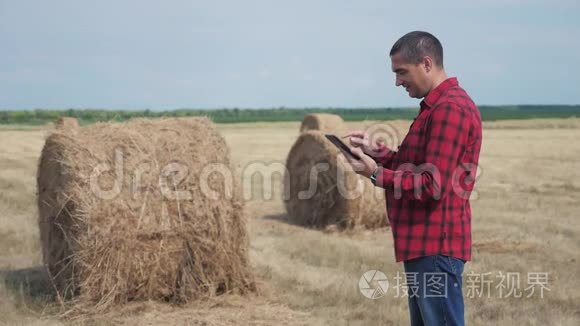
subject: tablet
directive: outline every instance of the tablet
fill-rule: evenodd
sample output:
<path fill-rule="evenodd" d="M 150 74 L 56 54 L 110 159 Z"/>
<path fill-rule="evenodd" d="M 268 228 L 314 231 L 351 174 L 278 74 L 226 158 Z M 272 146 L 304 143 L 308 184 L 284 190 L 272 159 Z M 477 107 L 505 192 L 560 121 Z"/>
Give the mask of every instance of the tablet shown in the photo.
<path fill-rule="evenodd" d="M 360 156 L 355 153 L 353 153 L 349 147 L 340 140 L 337 136 L 330 134 L 325 134 L 326 138 L 329 140 L 337 147 L 342 151 L 346 153 L 357 160 L 361 160 Z"/>

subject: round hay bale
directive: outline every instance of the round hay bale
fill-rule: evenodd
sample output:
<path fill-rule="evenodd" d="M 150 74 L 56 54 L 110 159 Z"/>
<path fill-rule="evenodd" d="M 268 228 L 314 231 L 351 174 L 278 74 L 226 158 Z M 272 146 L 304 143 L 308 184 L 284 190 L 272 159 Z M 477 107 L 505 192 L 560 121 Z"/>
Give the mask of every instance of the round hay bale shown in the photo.
<path fill-rule="evenodd" d="M 227 173 L 208 173 L 207 166 L 230 167 L 229 149 L 213 124 L 206 118 L 191 119 L 135 120 L 125 123 L 98 123 L 85 127 L 75 137 L 59 130 L 47 137 L 40 159 L 37 180 L 40 235 L 44 261 L 59 293 L 66 297 L 77 294 L 77 301 L 105 309 L 115 304 L 136 300 L 167 300 L 182 302 L 190 299 L 230 292 L 243 294 L 255 290 L 255 284 L 248 260 L 248 239 L 239 184 L 236 180 L 227 181 Z M 207 196 L 210 190 L 217 197 Z"/>
<path fill-rule="evenodd" d="M 344 121 L 339 115 L 323 113 L 319 113 L 317 114 L 309 114 L 305 116 L 302 122 L 300 129 L 300 133 L 311 130 L 316 130 L 324 132 L 341 132 L 344 128 Z"/>
<path fill-rule="evenodd" d="M 348 163 L 338 159 L 339 151 L 320 131 L 308 131 L 301 134 L 291 149 L 287 159 L 287 173 L 284 179 L 285 192 L 284 201 L 291 222 L 301 225 L 317 228 L 324 228 L 335 225 L 342 229 L 359 227 L 372 229 L 388 225 L 384 195 L 384 191 L 378 187 L 374 187 L 370 181 L 346 169 Z"/>
<path fill-rule="evenodd" d="M 79 127 L 79 122 L 76 118 L 72 117 L 61 117 L 56 120 L 55 124 L 55 128 L 58 129 L 74 129 Z"/>

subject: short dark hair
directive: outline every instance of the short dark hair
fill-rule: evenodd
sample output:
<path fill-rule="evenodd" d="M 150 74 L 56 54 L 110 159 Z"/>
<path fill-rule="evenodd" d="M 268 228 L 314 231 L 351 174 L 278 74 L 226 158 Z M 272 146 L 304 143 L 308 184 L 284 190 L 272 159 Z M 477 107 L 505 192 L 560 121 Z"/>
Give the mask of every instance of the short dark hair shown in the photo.
<path fill-rule="evenodd" d="M 426 55 L 432 58 L 436 66 L 443 67 L 443 49 L 439 40 L 430 33 L 422 31 L 412 31 L 414 32 L 407 33 L 395 42 L 390 51 L 390 57 L 400 52 L 406 61 L 414 63 L 419 63 Z"/>

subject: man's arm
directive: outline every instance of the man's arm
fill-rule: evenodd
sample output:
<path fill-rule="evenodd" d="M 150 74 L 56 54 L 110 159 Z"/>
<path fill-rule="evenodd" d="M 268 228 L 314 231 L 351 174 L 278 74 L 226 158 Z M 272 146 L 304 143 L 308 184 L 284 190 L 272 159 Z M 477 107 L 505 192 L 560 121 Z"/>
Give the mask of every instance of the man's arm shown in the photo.
<path fill-rule="evenodd" d="M 464 147 L 467 145 L 469 129 L 471 124 L 468 114 L 462 109 L 451 103 L 443 103 L 433 109 L 426 132 L 427 141 L 425 149 L 426 153 L 425 164 L 417 167 L 409 164 L 400 166 L 395 170 L 384 167 L 377 177 L 376 184 L 384 188 L 395 190 L 395 195 L 399 194 L 413 200 L 428 201 L 441 199 L 448 193 L 450 184 Z"/>

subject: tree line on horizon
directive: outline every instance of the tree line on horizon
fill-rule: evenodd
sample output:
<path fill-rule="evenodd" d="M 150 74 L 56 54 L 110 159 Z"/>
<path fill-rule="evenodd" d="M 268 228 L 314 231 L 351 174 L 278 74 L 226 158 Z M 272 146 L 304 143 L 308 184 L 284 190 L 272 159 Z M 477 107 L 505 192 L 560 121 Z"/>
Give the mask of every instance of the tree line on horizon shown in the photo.
<path fill-rule="evenodd" d="M 105 121 L 123 121 L 135 118 L 185 117 L 206 116 L 218 123 L 255 122 L 301 121 L 306 114 L 313 113 L 330 113 L 339 115 L 346 121 L 413 119 L 417 115 L 418 108 L 282 108 L 256 109 L 244 108 L 208 109 L 179 109 L 166 111 L 144 110 L 73 109 L 58 110 L 48 109 L 22 110 L 12 110 L 0 111 L 0 124 L 19 124 L 40 125 L 52 122 L 61 117 L 73 117 L 78 119 L 81 124 L 87 124 Z M 567 118 L 580 116 L 580 105 L 515 105 L 513 106 L 479 106 L 483 121 L 512 119 L 551 118 Z"/>

